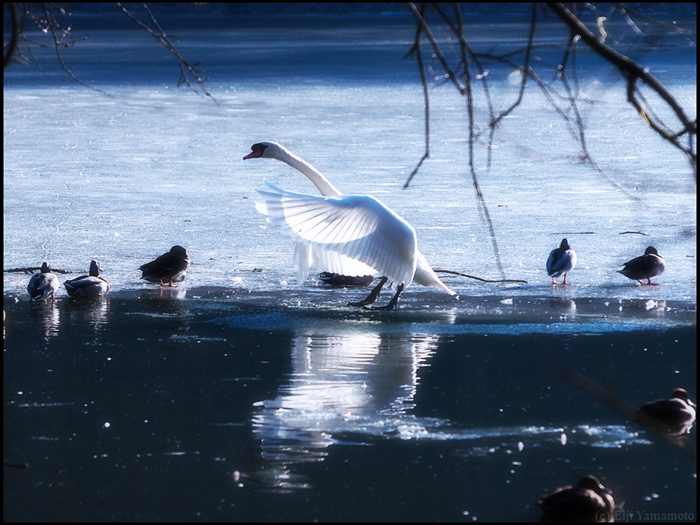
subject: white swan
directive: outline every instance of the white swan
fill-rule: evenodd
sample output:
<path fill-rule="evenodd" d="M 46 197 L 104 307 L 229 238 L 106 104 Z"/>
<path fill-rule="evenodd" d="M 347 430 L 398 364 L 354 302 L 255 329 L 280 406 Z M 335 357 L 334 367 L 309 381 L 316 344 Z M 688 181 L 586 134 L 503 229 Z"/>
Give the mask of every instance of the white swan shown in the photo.
<path fill-rule="evenodd" d="M 411 225 L 392 210 L 372 196 L 343 195 L 314 167 L 279 144 L 272 142 L 263 142 L 252 145 L 252 152 L 243 158 L 270 158 L 282 161 L 304 174 L 316 185 L 323 196 L 310 195 L 288 192 L 266 182 L 267 189 L 258 191 L 265 200 L 256 204 L 256 209 L 267 216 L 269 222 L 282 226 L 282 231 L 297 241 L 295 249 L 295 268 L 299 283 L 307 276 L 310 264 L 325 271 L 351 276 L 379 273 L 384 276 L 366 300 L 351 305 L 362 306 L 373 303 L 388 278 L 397 283 L 397 292 L 386 308 L 394 308 L 403 289 L 414 282 L 455 295 L 437 276 L 417 247 L 416 232 Z"/>

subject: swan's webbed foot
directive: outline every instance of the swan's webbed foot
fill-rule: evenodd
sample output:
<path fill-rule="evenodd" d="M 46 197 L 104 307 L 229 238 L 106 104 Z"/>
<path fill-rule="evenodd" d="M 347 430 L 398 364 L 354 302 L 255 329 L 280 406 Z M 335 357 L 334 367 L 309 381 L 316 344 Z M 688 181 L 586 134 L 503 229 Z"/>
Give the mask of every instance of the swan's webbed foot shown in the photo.
<path fill-rule="evenodd" d="M 357 302 L 349 302 L 348 306 L 362 307 L 373 304 L 377 299 L 384 284 L 387 282 L 388 278 L 386 277 L 382 277 L 379 283 L 375 286 L 367 297 L 361 301 Z"/>
<path fill-rule="evenodd" d="M 370 309 L 377 310 L 392 310 L 396 307 L 399 297 L 403 290 L 404 286 L 403 283 L 397 287 L 397 291 L 388 304 L 380 307 L 378 306 L 373 307 Z"/>

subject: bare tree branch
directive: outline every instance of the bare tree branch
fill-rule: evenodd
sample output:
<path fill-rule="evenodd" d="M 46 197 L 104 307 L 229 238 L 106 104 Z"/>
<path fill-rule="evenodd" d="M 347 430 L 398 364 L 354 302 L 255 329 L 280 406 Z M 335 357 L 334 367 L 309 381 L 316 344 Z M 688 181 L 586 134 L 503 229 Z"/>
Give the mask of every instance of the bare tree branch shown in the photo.
<path fill-rule="evenodd" d="M 505 276 L 501 262 L 495 233 L 493 225 L 488 209 L 485 198 L 480 188 L 474 163 L 474 114 L 473 99 L 470 70 L 469 56 L 465 39 L 460 39 L 460 42 L 462 55 L 461 59 L 464 66 L 464 78 L 465 90 L 467 98 L 467 107 L 469 122 L 469 163 L 472 180 L 478 201 L 478 208 L 488 226 L 498 269 L 502 280 L 505 280 Z M 460 35 L 464 35 L 463 21 L 458 3 L 454 3 L 455 15 L 458 22 L 458 30 Z"/>
<path fill-rule="evenodd" d="M 440 5 L 437 4 L 433 6 L 441 16 L 454 35 L 458 37 L 462 51 L 462 55 L 467 57 L 462 59 L 462 67 L 468 67 L 469 60 L 473 61 L 479 71 L 475 78 L 481 81 L 486 99 L 490 122 L 495 119 L 494 109 L 488 87 L 488 72 L 482 65 L 478 57 L 469 44 L 464 35 L 462 14 L 458 11 L 456 3 L 455 6 L 456 16 L 458 17 L 459 27 L 455 27 Z M 486 170 L 489 171 L 491 164 L 491 156 L 495 126 L 489 126 L 489 138 L 487 146 L 487 157 Z M 478 139 L 481 133 L 472 134 L 473 138 Z"/>
<path fill-rule="evenodd" d="M 64 62 L 60 52 L 60 46 L 64 45 L 62 41 L 70 31 L 70 27 L 65 29 L 60 26 L 53 15 L 46 3 L 41 5 L 46 18 L 48 31 L 50 31 L 54 41 L 54 45 L 58 61 L 65 72 L 75 81 L 83 86 L 108 96 L 112 96 L 104 91 L 89 85 L 78 78 L 69 70 Z M 63 32 L 60 41 L 55 31 L 59 28 Z"/>
<path fill-rule="evenodd" d="M 658 26 L 668 32 L 674 32 L 684 39 L 689 46 L 696 47 L 696 44 L 685 35 L 690 34 L 690 32 L 671 24 L 665 23 L 661 21 L 650 18 L 624 4 L 619 3 L 614 5 L 624 17 L 628 24 L 633 24 L 629 15 L 630 13 L 642 20 L 648 23 Z"/>
<path fill-rule="evenodd" d="M 409 176 L 402 189 L 407 189 L 411 181 L 420 168 L 423 163 L 429 156 L 429 139 L 430 135 L 429 116 L 429 96 L 427 82 L 420 43 L 420 37 L 423 25 L 417 24 L 414 45 L 404 58 L 415 52 L 424 93 L 425 115 L 425 152 L 417 165 Z M 424 3 L 419 14 L 422 18 L 425 10 Z M 412 4 L 410 4 L 413 10 L 416 7 Z"/>
<path fill-rule="evenodd" d="M 19 11 L 16 3 L 11 3 L 10 8 L 12 17 L 11 24 L 11 37 L 9 43 L 4 48 L 4 68 L 6 68 L 10 61 L 14 52 L 17 50 L 18 41 L 20 29 L 19 28 L 20 21 L 19 20 Z"/>
<path fill-rule="evenodd" d="M 5 68 L 10 60 L 24 64 L 29 63 L 27 59 L 20 54 L 19 60 L 11 55 L 17 49 L 17 40 L 21 37 L 26 44 L 27 49 L 38 68 L 43 71 L 32 51 L 32 45 L 37 43 L 30 42 L 24 30 L 24 19 L 28 19 L 43 33 L 51 33 L 58 61 L 63 70 L 75 81 L 86 87 L 110 96 L 102 90 L 92 87 L 78 78 L 67 66 L 60 51 L 60 47 L 66 47 L 76 44 L 74 40 L 66 42 L 66 38 L 71 32 L 71 27 L 63 28 L 54 15 L 53 10 L 58 8 L 62 14 L 68 14 L 57 4 L 50 4 L 46 3 L 38 4 L 43 15 L 35 15 L 32 10 L 32 4 L 9 4 L 13 14 L 13 32 L 11 41 L 5 48 Z M 194 91 L 201 94 L 189 79 L 194 78 L 203 93 L 210 98 L 218 105 L 217 101 L 206 88 L 205 79 L 201 77 L 205 72 L 198 68 L 196 64 L 189 63 L 174 46 L 147 5 L 143 2 L 141 6 L 155 29 L 150 27 L 136 18 L 122 3 L 116 3 L 117 8 L 142 29 L 155 38 L 177 58 L 180 69 L 180 78 L 178 82 L 178 86 L 185 84 Z M 20 9 L 25 17 L 18 23 Z"/>
<path fill-rule="evenodd" d="M 508 115 L 521 103 L 523 96 L 527 79 L 530 71 L 530 61 L 532 46 L 534 38 L 536 22 L 536 4 L 533 4 L 533 8 L 531 18 L 530 28 L 524 63 L 522 69 L 524 73 L 521 84 L 518 98 L 512 106 L 500 114 L 495 121 L 490 124 L 491 127 L 495 127 L 500 121 Z"/>
<path fill-rule="evenodd" d="M 178 59 L 181 75 L 178 85 L 185 84 L 194 91 L 199 93 L 195 87 L 189 82 L 188 73 L 194 78 L 205 95 L 209 97 L 219 106 L 218 102 L 208 91 L 201 76 L 205 72 L 186 61 L 172 43 L 155 18 L 145 2 L 140 5 L 148 16 L 155 28 L 155 31 L 139 20 L 120 3 L 116 3 L 116 6 L 131 20 L 154 38 L 165 47 Z"/>
<path fill-rule="evenodd" d="M 38 4 L 43 14 L 43 18 L 37 16 L 33 13 L 29 4 L 14 4 L 9 5 L 12 15 L 12 37 L 10 43 L 5 47 L 4 68 L 12 61 L 24 65 L 29 62 L 21 53 L 18 46 L 18 41 L 21 36 L 32 58 L 38 68 L 44 72 L 32 51 L 30 42 L 24 30 L 25 20 L 29 19 L 42 33 L 50 33 L 59 64 L 69 77 L 78 83 L 88 88 L 107 95 L 104 91 L 89 85 L 78 78 L 66 65 L 60 52 L 61 47 L 69 47 L 75 44 L 75 40 L 65 40 L 71 33 L 71 27 L 63 28 L 54 15 L 54 9 L 58 9 L 61 14 L 66 14 L 65 10 L 56 4 Z M 19 16 L 20 8 L 23 15 L 21 22 Z M 17 53 L 19 57 L 14 57 L 13 52 Z"/>
<path fill-rule="evenodd" d="M 416 20 L 415 42 L 407 55 L 415 54 L 424 92 L 426 117 L 426 146 L 425 153 L 404 184 L 407 188 L 429 155 L 429 92 L 421 43 L 424 34 L 437 65 L 434 72 L 432 65 L 427 65 L 435 87 L 451 83 L 466 100 L 466 113 L 469 132 L 468 141 L 470 173 L 477 197 L 477 205 L 481 218 L 488 225 L 499 270 L 503 278 L 494 228 L 478 181 L 474 147 L 476 141 L 485 145 L 487 153 L 486 171 L 490 169 L 496 127 L 520 106 L 524 98 L 528 81 L 533 81 L 550 105 L 562 119 L 581 153 L 581 158 L 614 187 L 642 206 L 647 206 L 638 196 L 621 187 L 595 160 L 587 144 L 586 129 L 581 109 L 582 93 L 579 89 L 576 61 L 578 42 L 583 40 L 617 68 L 627 81 L 628 99 L 649 126 L 688 156 L 695 172 L 696 157 L 695 152 L 696 122 L 690 120 L 667 90 L 648 72 L 627 57 L 613 50 L 605 41 L 618 44 L 606 24 L 613 13 L 619 12 L 638 38 L 649 44 L 656 44 L 628 14 L 629 10 L 621 3 L 611 7 L 606 16 L 601 15 L 592 3 L 579 7 L 590 10 L 595 19 L 597 35 L 583 26 L 578 17 L 561 4 L 545 4 L 565 21 L 571 32 L 566 46 L 535 45 L 537 4 L 533 4 L 527 43 L 522 49 L 499 55 L 493 53 L 493 48 L 485 53 L 476 53 L 469 44 L 459 5 L 453 5 L 454 15 L 449 17 L 440 4 L 420 4 L 409 3 L 408 6 Z M 501 62 L 520 72 L 518 97 L 514 102 L 496 115 L 489 91 L 488 71 L 482 64 L 482 60 Z M 671 108 L 682 124 L 682 129 L 675 133 L 665 126 L 639 90 L 638 81 L 651 87 Z M 543 82 L 530 64 L 535 49 L 561 47 L 563 54 L 550 83 Z M 474 79 L 480 79 L 489 114 L 488 124 L 480 126 L 475 116 Z M 442 18 L 443 28 L 427 20 L 427 5 Z M 443 49 L 448 45 L 459 62 L 452 63 Z M 522 64 L 508 57 L 523 55 Z M 452 37 L 459 43 L 459 50 L 454 49 Z M 684 135 L 688 135 L 687 146 L 680 141 Z M 675 28 L 678 34 L 685 35 L 685 31 Z M 489 138 L 483 141 L 487 129 Z"/>
<path fill-rule="evenodd" d="M 429 25 L 427 23 L 422 15 L 418 11 L 414 3 L 409 3 L 409 6 L 414 16 L 420 25 L 423 32 L 432 46 L 436 56 L 438 58 L 446 72 L 447 78 L 451 81 L 462 95 L 464 88 L 460 85 L 454 72 L 450 67 L 447 62 L 438 43 L 433 35 Z"/>
<path fill-rule="evenodd" d="M 522 283 L 527 284 L 527 280 L 514 279 L 510 279 L 490 280 L 470 275 L 449 270 L 435 269 L 433 270 L 437 273 L 444 273 L 468 278 L 488 283 Z"/>
<path fill-rule="evenodd" d="M 627 79 L 627 93 L 628 101 L 633 105 L 644 121 L 662 137 L 686 154 L 691 164 L 694 174 L 697 180 L 697 162 L 694 141 L 697 131 L 697 122 L 690 119 L 675 99 L 653 75 L 629 58 L 617 52 L 605 44 L 590 31 L 583 24 L 563 3 L 551 3 L 546 5 L 553 11 L 578 35 L 595 51 L 609 62 L 616 66 Z M 637 84 L 638 79 L 657 93 L 668 105 L 676 115 L 683 127 L 679 132 L 673 132 L 661 122 L 650 114 L 645 105 L 640 99 Z M 678 139 L 685 134 L 689 136 L 688 146 L 683 146 Z"/>

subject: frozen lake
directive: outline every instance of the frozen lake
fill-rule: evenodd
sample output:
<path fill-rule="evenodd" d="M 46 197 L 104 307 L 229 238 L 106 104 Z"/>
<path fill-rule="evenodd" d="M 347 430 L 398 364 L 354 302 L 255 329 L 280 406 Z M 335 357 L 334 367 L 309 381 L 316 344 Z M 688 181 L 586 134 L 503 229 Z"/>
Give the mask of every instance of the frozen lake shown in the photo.
<path fill-rule="evenodd" d="M 377 17 L 222 17 L 209 25 L 206 18 L 163 17 L 184 56 L 207 71 L 207 87 L 219 103 L 175 85 L 179 71 L 167 51 L 141 32 L 87 16 L 74 23 L 86 40 L 63 52 L 68 65 L 79 78 L 109 93 L 108 97 L 72 83 L 55 63 L 53 49 L 33 49 L 46 73 L 12 65 L 4 75 L 4 303 L 6 309 L 4 435 L 5 458 L 30 462 L 31 470 L 5 472 L 5 520 L 536 520 L 536 498 L 589 472 L 603 479 L 630 511 L 696 513 L 695 461 L 604 407 L 557 376 L 558 367 L 572 368 L 636 405 L 684 386 L 696 400 L 696 185 L 685 158 L 646 127 L 625 100 L 624 82 L 583 48 L 578 57 L 588 149 L 617 187 L 586 165 L 561 120 L 532 85 L 522 105 L 497 128 L 491 171 L 485 171 L 485 151 L 477 146 L 477 171 L 497 238 L 505 277 L 528 283 L 500 285 L 444 276 L 457 298 L 414 284 L 405 291 L 396 312 L 372 312 L 345 307 L 368 290 L 327 288 L 312 275 L 301 287 L 295 282 L 292 241 L 254 209 L 265 180 L 292 192 L 317 193 L 309 179 L 274 159 L 242 160 L 256 141 L 277 141 L 315 166 L 345 194 L 373 194 L 415 226 L 419 248 L 433 267 L 499 280 L 487 224 L 481 221 L 468 168 L 466 101 L 449 85 L 431 87 L 431 155 L 407 190 L 401 188 L 424 152 L 423 92 L 414 59 L 403 59 L 416 31 L 408 16 Z M 87 271 L 91 259 L 99 260 L 112 287 L 108 298 L 88 303 L 74 302 L 61 286 L 56 306 L 30 304 L 25 290 L 29 275 L 6 270 L 52 264 L 63 280 Z M 665 83 L 689 115 L 697 112 L 696 50 L 675 43 L 633 56 Z M 139 280 L 139 267 L 179 243 L 193 260 L 184 284 L 165 291 Z M 514 18 L 506 25 L 475 23 L 473 41 L 483 51 L 498 43 L 500 53 L 523 45 L 528 26 Z M 667 270 L 648 288 L 615 272 L 652 244 L 666 258 Z M 548 254 L 565 236 L 579 256 L 568 287 L 553 287 L 543 268 Z M 490 94 L 502 110 L 517 98 L 518 87 L 507 83 L 512 68 L 489 64 Z M 545 23 L 538 44 L 563 44 L 567 33 Z M 539 68 L 557 62 L 560 49 L 538 49 Z"/>
<path fill-rule="evenodd" d="M 211 78 L 207 85 L 221 105 L 171 84 L 177 70 L 165 51 L 137 31 L 100 31 L 67 55 L 78 75 L 115 96 L 106 97 L 70 83 L 51 61 L 49 49 L 39 53 L 47 75 L 15 67 L 6 72 L 4 90 L 4 268 L 37 267 L 46 259 L 55 268 L 85 273 L 92 258 L 99 259 L 114 290 L 140 288 L 138 267 L 178 244 L 187 248 L 193 263 L 185 286 L 215 285 L 251 289 L 276 289 L 294 281 L 291 240 L 266 223 L 253 205 L 265 180 L 290 191 L 316 193 L 312 184 L 292 168 L 273 160 L 242 161 L 254 142 L 277 141 L 315 166 L 346 194 L 373 194 L 415 226 L 420 248 L 432 266 L 489 279 L 499 279 L 487 226 L 479 217 L 467 162 L 464 101 L 447 86 L 432 90 L 432 154 L 408 190 L 400 189 L 422 155 L 424 146 L 423 95 L 414 60 L 402 60 L 413 34 L 407 20 L 401 17 L 393 23 L 385 22 L 374 31 L 356 22 L 346 28 L 320 25 L 293 29 L 236 27 L 211 33 L 181 29 L 183 51 L 202 59 Z M 616 188 L 581 161 L 564 125 L 535 89 L 498 130 L 491 171 L 479 170 L 480 183 L 493 221 L 506 278 L 527 280 L 528 284 L 506 293 L 609 297 L 696 300 L 696 202 L 694 181 L 684 158 L 645 127 L 625 100 L 623 85 L 612 73 L 583 73 L 579 82 L 591 103 L 583 105 L 591 154 L 625 191 Z M 691 115 L 696 106 L 696 66 L 680 60 L 696 55 L 674 49 L 648 54 L 654 71 Z M 623 262 L 642 254 L 652 244 L 668 261 L 662 289 L 641 288 L 615 272 Z M 570 279 L 577 286 L 553 291 L 544 269 L 546 257 L 566 236 L 579 257 Z M 492 98 L 504 108 L 517 98 L 517 89 L 505 80 L 512 71 L 496 65 L 490 71 Z M 460 278 L 448 282 L 461 296 L 492 294 L 496 288 Z M 26 276 L 5 273 L 4 290 L 24 290 Z M 490 43 L 493 28 L 486 26 L 483 38 Z M 595 60 L 581 52 L 579 63 Z M 111 48 L 116 59 L 104 60 Z"/>

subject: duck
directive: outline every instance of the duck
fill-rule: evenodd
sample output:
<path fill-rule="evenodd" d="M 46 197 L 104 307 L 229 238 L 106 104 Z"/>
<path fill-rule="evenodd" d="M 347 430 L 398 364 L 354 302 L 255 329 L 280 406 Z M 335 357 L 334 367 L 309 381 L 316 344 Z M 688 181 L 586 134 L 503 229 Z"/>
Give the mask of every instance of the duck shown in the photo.
<path fill-rule="evenodd" d="M 616 271 L 630 279 L 637 280 L 642 285 L 656 286 L 660 283 L 651 283 L 650 278 L 660 275 L 665 271 L 666 265 L 664 259 L 652 245 L 645 250 L 644 255 L 635 258 L 623 264 L 623 269 Z M 646 279 L 647 283 L 642 282 L 642 279 Z"/>
<path fill-rule="evenodd" d="M 575 487 L 571 485 L 560 487 L 540 498 L 537 503 L 543 512 L 542 521 L 585 522 L 613 522 L 615 505 L 611 490 L 604 487 L 594 475 L 585 475 Z"/>
<path fill-rule="evenodd" d="M 374 275 L 354 276 L 350 276 L 329 272 L 321 272 L 318 277 L 324 284 L 328 284 L 334 286 L 368 286 L 374 279 Z"/>
<path fill-rule="evenodd" d="M 567 239 L 565 237 L 561 242 L 559 247 L 550 252 L 546 265 L 548 275 L 552 277 L 552 285 L 558 284 L 565 285 L 571 284 L 566 282 L 567 274 L 575 267 L 577 260 L 577 254 L 570 246 Z M 564 273 L 564 280 L 560 283 L 555 282 L 555 278 L 560 276 Z"/>
<path fill-rule="evenodd" d="M 310 179 L 320 192 L 321 196 L 289 192 L 266 182 L 266 190 L 257 190 L 264 200 L 256 204 L 256 209 L 267 216 L 267 221 L 282 227 L 282 232 L 292 237 L 295 242 L 295 267 L 298 284 L 304 281 L 312 265 L 321 270 L 346 276 L 383 275 L 366 299 L 347 305 L 364 307 L 374 303 L 385 283 L 390 279 L 397 284 L 397 292 L 382 309 L 390 310 L 394 308 L 403 290 L 413 282 L 438 289 L 453 296 L 457 294 L 441 281 L 418 248 L 416 232 L 412 225 L 376 198 L 368 195 L 344 195 L 323 175 L 313 166 L 276 142 L 260 142 L 253 145 L 244 159 L 269 158 L 284 162 Z"/>
<path fill-rule="evenodd" d="M 99 297 L 104 295 L 109 291 L 110 287 L 109 283 L 103 278 L 99 274 L 102 268 L 97 260 L 92 260 L 90 264 L 89 275 L 83 275 L 71 280 L 67 280 L 64 285 L 70 297 Z"/>
<path fill-rule="evenodd" d="M 187 270 L 190 264 L 190 260 L 185 248 L 181 246 L 177 245 L 171 248 L 170 251 L 143 265 L 139 268 L 142 272 L 141 278 L 153 283 L 159 283 L 161 287 L 167 285 L 172 287 L 174 282 L 181 282 L 185 280 Z"/>
<path fill-rule="evenodd" d="M 32 275 L 27 287 L 28 292 L 32 301 L 51 299 L 53 304 L 56 301 L 55 296 L 55 292 L 59 289 L 60 283 L 59 279 L 52 271 L 49 263 L 43 262 L 39 273 Z"/>
<path fill-rule="evenodd" d="M 677 388 L 672 393 L 670 399 L 660 399 L 647 403 L 640 407 L 636 420 L 639 422 L 644 417 L 639 415 L 639 413 L 646 415 L 663 424 L 671 435 L 681 435 L 689 433 L 696 420 L 696 404 L 691 400 L 687 391 L 683 388 Z"/>

